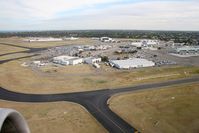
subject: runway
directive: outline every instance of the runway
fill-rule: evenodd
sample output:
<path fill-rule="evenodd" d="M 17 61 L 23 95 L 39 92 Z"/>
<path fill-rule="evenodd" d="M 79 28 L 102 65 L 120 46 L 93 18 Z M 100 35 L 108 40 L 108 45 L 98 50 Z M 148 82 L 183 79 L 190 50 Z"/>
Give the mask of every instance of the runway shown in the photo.
<path fill-rule="evenodd" d="M 24 102 L 48 102 L 67 101 L 77 103 L 85 107 L 110 133 L 132 133 L 137 130 L 131 125 L 126 122 L 119 116 L 110 110 L 109 106 L 107 104 L 108 99 L 112 96 L 116 94 L 137 91 L 137 90 L 158 89 L 164 87 L 181 84 L 199 82 L 199 75 L 194 77 L 176 80 L 167 81 L 167 82 L 156 83 L 144 84 L 125 88 L 111 89 L 107 89 L 94 91 L 82 92 L 69 93 L 51 94 L 27 94 L 14 92 L 7 90 L 9 88 L 6 88 L 0 87 L 0 99 L 11 101 Z"/>

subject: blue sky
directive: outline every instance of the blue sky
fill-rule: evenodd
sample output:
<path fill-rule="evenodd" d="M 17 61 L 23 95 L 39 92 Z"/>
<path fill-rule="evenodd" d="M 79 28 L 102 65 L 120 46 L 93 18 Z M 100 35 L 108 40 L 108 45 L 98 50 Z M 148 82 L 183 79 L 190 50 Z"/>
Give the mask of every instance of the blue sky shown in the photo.
<path fill-rule="evenodd" d="M 90 29 L 126 29 L 149 30 L 188 30 L 199 31 L 199 0 L 0 0 L 0 30 L 67 30 Z"/>

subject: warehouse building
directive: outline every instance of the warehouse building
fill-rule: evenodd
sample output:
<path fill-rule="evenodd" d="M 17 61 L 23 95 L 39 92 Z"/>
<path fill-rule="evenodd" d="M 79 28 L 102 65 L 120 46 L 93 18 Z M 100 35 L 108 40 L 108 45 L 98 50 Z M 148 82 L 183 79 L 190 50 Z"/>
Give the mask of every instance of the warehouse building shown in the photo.
<path fill-rule="evenodd" d="M 69 65 L 69 61 L 67 61 L 73 57 L 67 56 L 63 56 L 65 55 L 62 56 L 54 57 L 53 60 L 54 63 L 64 65 Z"/>
<path fill-rule="evenodd" d="M 137 48 L 146 47 L 158 46 L 159 45 L 159 41 L 157 40 L 139 40 L 132 42 L 131 45 L 137 47 Z"/>
<path fill-rule="evenodd" d="M 82 58 L 67 56 L 63 55 L 63 56 L 54 57 L 53 60 L 54 63 L 64 65 L 75 65 L 80 64 L 84 61 L 83 60 Z"/>
<path fill-rule="evenodd" d="M 109 37 L 102 37 L 101 36 L 100 41 L 108 43 L 109 42 L 110 43 L 115 41 L 111 38 Z"/>
<path fill-rule="evenodd" d="M 32 42 L 48 42 L 59 41 L 63 41 L 63 39 L 61 38 L 55 38 L 51 37 L 45 38 L 40 37 L 34 38 L 35 37 L 31 38 L 27 41 Z"/>
<path fill-rule="evenodd" d="M 132 42 L 131 45 L 135 47 L 140 48 L 143 46 L 142 42 Z"/>
<path fill-rule="evenodd" d="M 89 58 L 85 58 L 84 61 L 84 62 L 88 64 L 92 64 L 101 62 L 101 58 L 91 57 L 87 57 Z"/>
<path fill-rule="evenodd" d="M 73 59 L 69 59 L 69 64 L 71 65 L 75 65 L 80 64 L 84 61 L 83 60 L 82 58 L 71 58 Z"/>
<path fill-rule="evenodd" d="M 199 46 L 183 46 L 185 47 L 180 47 L 175 49 L 174 52 L 175 53 L 183 55 L 188 54 L 199 54 Z"/>
<path fill-rule="evenodd" d="M 155 66 L 155 63 L 151 61 L 149 61 L 145 59 L 135 58 L 130 58 L 132 59 L 122 60 L 110 60 L 110 64 L 115 67 L 119 69 L 124 69 L 137 68 L 146 67 L 150 67 Z"/>
<path fill-rule="evenodd" d="M 159 45 L 159 41 L 157 40 L 152 40 L 148 39 L 146 40 L 142 40 L 143 45 L 146 46 L 154 46 Z"/>

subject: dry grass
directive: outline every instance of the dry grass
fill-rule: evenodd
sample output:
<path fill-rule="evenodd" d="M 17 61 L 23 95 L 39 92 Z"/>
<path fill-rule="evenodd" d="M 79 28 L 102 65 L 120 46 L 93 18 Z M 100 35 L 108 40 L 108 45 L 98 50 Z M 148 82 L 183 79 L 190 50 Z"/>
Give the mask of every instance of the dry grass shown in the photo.
<path fill-rule="evenodd" d="M 20 112 L 26 119 L 32 133 L 84 133 L 103 133 L 107 132 L 87 111 L 78 105 L 71 103 L 65 102 L 45 103 L 18 103 L 14 102 L 0 101 L 0 104 L 1 108 L 11 108 L 16 110 Z"/>
<path fill-rule="evenodd" d="M 45 73 L 51 73 L 56 72 L 56 74 L 63 74 L 63 73 L 71 75 L 84 74 L 91 74 L 93 69 L 95 69 L 91 66 L 86 64 L 78 64 L 80 65 L 72 66 L 73 65 L 65 66 L 58 66 L 60 67 L 52 66 L 46 66 L 41 68 L 40 70 Z"/>
<path fill-rule="evenodd" d="M 199 83 L 194 84 L 184 85 L 172 87 L 166 89 L 152 90 L 140 91 L 128 94 L 124 94 L 115 96 L 109 101 L 110 105 L 110 108 L 129 123 L 139 130 L 144 133 L 199 133 L 199 101 Z"/>
<path fill-rule="evenodd" d="M 6 108 L 11 108 L 15 109 L 19 111 L 24 115 L 27 120 L 31 130 L 34 133 L 40 132 L 41 133 L 54 133 L 56 130 L 56 133 L 63 133 L 67 132 L 72 133 L 91 132 L 91 133 L 95 132 L 100 133 L 107 132 L 86 110 L 82 108 L 78 105 L 66 102 L 54 103 L 20 103 L 12 102 L 0 101 L 0 106 Z M 18 60 L 0 65 L 0 86 L 11 89 L 11 90 L 29 92 L 34 92 L 36 89 L 36 93 L 40 93 L 40 89 L 42 90 L 41 92 L 46 93 L 50 90 L 54 90 L 54 92 L 59 92 L 61 88 L 61 92 L 68 91 L 67 89 L 71 87 L 64 87 L 69 84 L 67 80 L 71 81 L 69 75 L 67 78 L 61 77 L 59 78 L 57 74 L 55 80 L 53 75 L 47 76 L 44 74 L 43 76 L 37 72 L 34 71 L 30 68 L 22 67 L 21 64 L 24 61 Z M 46 42 L 42 43 L 38 42 L 32 43 L 23 42 L 21 38 L 14 38 L 2 39 L 1 37 L 0 42 L 10 43 L 15 44 L 20 46 L 33 47 L 43 47 L 56 46 L 68 44 L 74 44 L 79 43 L 83 40 L 86 43 L 90 43 L 83 39 L 78 41 L 56 42 Z M 79 70 L 84 73 L 89 71 L 90 67 L 82 65 L 74 68 L 70 66 L 67 68 L 58 70 L 59 73 L 66 72 L 71 74 L 78 69 Z M 14 47 L 10 46 L 0 45 L 0 54 L 4 54 L 9 53 L 22 51 L 27 50 L 22 48 Z M 1 56 L 0 60 L 13 59 L 13 58 L 24 57 L 32 54 L 17 53 L 19 54 L 12 54 Z M 48 68 L 44 68 L 44 72 L 49 70 Z"/>
<path fill-rule="evenodd" d="M 136 84 L 151 82 L 155 82 L 192 76 L 194 74 L 198 74 L 199 67 L 178 67 L 166 68 L 168 67 L 162 68 L 146 68 L 137 70 L 127 71 L 118 71 L 116 70 L 108 71 L 104 69 L 98 70 L 95 69 L 91 66 L 86 65 L 59 67 L 48 68 L 44 68 L 41 70 L 33 70 L 28 67 L 22 67 L 21 65 L 24 61 L 10 61 L 12 62 L 5 63 L 0 66 L 0 85 L 5 88 L 10 90 L 22 92 L 27 93 L 53 93 L 70 92 L 74 92 L 94 90 L 102 89 L 107 88 L 116 88 L 135 85 Z"/>
<path fill-rule="evenodd" d="M 0 55 L 10 53 L 23 51 L 27 50 L 27 49 L 15 47 L 3 45 L 0 44 Z"/>
<path fill-rule="evenodd" d="M 97 41 L 96 40 L 92 40 L 88 38 L 81 38 L 77 40 L 68 40 L 64 41 L 52 42 L 30 42 L 32 43 L 25 41 L 24 42 L 24 38 L 14 37 L 10 38 L 0 38 L 0 42 L 5 43 L 9 43 L 14 44 L 19 46 L 23 46 L 33 48 L 39 48 L 52 47 L 56 46 L 69 45 L 80 45 L 78 44 L 89 45 L 93 44 Z"/>
<path fill-rule="evenodd" d="M 91 66 L 87 65 L 68 66 L 62 67 L 55 67 L 49 66 L 42 68 L 39 70 L 33 70 L 29 67 L 22 67 L 21 64 L 25 61 L 31 60 L 29 58 L 25 59 L 17 60 L 5 63 L 0 65 L 0 85 L 5 88 L 10 90 L 23 92 L 26 93 L 51 93 L 72 92 L 85 91 L 103 89 L 109 88 L 111 89 L 115 88 L 131 86 L 137 84 L 151 82 L 165 81 L 166 80 L 187 77 L 191 76 L 195 74 L 199 74 L 199 67 L 186 67 L 176 66 L 170 67 L 152 68 L 134 69 L 130 71 L 125 71 L 114 69 L 108 66 L 102 65 L 100 69 L 96 69 Z M 64 42 L 35 42 L 30 44 L 27 42 L 23 42 L 22 38 L 0 38 L 0 42 L 12 43 L 18 45 L 25 46 L 29 45 L 32 47 L 39 47 L 54 46 L 58 45 Z M 31 55 L 26 53 L 19 53 L 17 54 L 6 55 L 0 57 L 0 60 L 11 59 L 19 57 L 23 57 Z M 81 38 L 80 40 L 72 41 L 73 43 L 82 44 L 91 44 L 95 40 Z M 0 54 L 1 53 L 11 52 L 5 48 L 0 50 Z M 13 47 L 13 50 L 18 51 L 17 47 Z M 7 48 L 11 50 L 10 46 Z M 69 40 L 68 44 L 71 42 Z M 0 45 L 1 46 L 5 45 Z"/>
<path fill-rule="evenodd" d="M 16 53 L 14 54 L 10 54 L 2 56 L 0 56 L 0 60 L 7 60 L 15 58 L 19 58 L 29 56 L 31 56 L 35 54 L 21 53 Z"/>

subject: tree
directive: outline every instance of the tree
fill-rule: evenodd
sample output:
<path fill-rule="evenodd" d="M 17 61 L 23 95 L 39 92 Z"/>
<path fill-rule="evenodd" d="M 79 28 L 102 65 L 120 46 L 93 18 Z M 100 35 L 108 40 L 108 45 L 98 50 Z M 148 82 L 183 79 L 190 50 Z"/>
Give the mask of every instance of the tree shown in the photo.
<path fill-rule="evenodd" d="M 109 60 L 110 59 L 106 56 L 102 56 L 101 58 L 103 62 L 108 62 Z"/>

